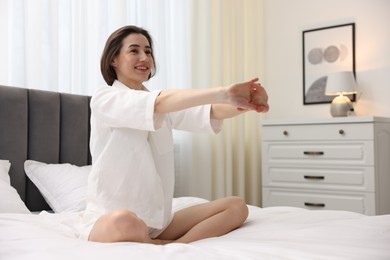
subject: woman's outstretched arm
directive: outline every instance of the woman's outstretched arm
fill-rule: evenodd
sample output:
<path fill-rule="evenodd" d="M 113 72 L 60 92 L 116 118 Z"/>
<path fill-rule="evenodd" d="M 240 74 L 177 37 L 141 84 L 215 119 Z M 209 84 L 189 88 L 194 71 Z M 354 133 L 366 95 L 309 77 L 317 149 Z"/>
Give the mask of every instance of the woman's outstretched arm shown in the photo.
<path fill-rule="evenodd" d="M 206 89 L 165 90 L 163 90 L 157 98 L 155 104 L 155 113 L 164 113 L 177 111 L 196 106 L 207 104 L 222 104 L 229 105 L 235 108 L 235 110 L 254 110 L 261 112 L 268 110 L 267 96 L 265 90 L 257 83 L 258 77 L 242 83 L 234 84 L 228 87 L 222 87 Z M 216 106 L 215 109 L 217 114 L 215 118 L 217 119 L 218 117 L 225 118 L 237 113 L 227 106 Z"/>

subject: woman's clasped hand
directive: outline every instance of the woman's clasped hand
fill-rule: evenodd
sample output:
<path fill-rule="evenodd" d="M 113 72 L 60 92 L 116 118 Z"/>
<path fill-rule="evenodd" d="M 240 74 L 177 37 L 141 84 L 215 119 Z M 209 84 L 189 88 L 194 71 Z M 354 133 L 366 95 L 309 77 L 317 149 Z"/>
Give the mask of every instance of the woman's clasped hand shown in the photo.
<path fill-rule="evenodd" d="M 228 103 L 235 106 L 240 110 L 253 110 L 259 112 L 267 112 L 269 109 L 268 101 L 268 97 L 267 93 L 262 85 L 258 81 L 258 77 L 253 79 L 246 82 L 234 84 L 229 87 L 228 96 Z"/>

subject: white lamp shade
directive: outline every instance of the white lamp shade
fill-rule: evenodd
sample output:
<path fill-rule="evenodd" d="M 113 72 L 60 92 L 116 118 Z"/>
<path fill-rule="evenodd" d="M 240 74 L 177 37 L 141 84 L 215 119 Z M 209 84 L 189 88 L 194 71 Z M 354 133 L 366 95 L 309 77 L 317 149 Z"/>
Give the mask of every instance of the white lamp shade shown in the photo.
<path fill-rule="evenodd" d="M 352 71 L 342 71 L 334 73 L 328 75 L 326 86 L 326 92 L 325 94 L 330 96 L 335 95 L 341 95 L 353 94 L 357 92 L 357 88 L 355 79 L 353 74 Z"/>

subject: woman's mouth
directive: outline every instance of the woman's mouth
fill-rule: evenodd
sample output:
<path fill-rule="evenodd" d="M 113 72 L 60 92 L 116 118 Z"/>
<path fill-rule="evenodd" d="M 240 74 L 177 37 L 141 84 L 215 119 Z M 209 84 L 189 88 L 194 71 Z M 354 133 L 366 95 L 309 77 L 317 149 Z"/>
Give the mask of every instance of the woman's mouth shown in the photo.
<path fill-rule="evenodd" d="M 145 66 L 136 66 L 135 69 L 138 70 L 145 72 L 149 70 L 149 68 Z"/>

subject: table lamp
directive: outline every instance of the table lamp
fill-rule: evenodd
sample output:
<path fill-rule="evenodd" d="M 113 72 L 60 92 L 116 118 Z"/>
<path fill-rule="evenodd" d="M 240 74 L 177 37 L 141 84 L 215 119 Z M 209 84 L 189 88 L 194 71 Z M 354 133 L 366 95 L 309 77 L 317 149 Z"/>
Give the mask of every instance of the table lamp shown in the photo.
<path fill-rule="evenodd" d="M 325 95 L 332 96 L 336 96 L 331 103 L 331 107 L 330 112 L 333 117 L 338 117 L 347 116 L 349 110 L 351 110 L 352 106 L 350 99 L 344 95 L 354 94 L 357 92 L 357 88 L 355 79 L 352 71 L 341 71 L 328 75 L 327 80 L 326 87 L 326 91 Z"/>

